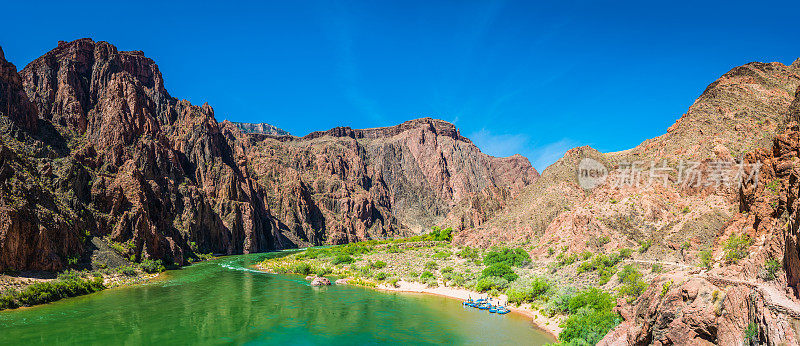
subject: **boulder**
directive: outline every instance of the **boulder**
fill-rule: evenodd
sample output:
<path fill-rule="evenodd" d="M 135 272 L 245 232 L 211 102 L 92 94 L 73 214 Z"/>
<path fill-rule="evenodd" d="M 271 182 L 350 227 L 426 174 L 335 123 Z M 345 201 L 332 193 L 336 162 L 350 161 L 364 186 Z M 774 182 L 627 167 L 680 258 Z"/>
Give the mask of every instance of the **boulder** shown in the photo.
<path fill-rule="evenodd" d="M 331 285 L 331 283 L 329 279 L 322 277 L 315 277 L 311 283 L 312 286 L 326 286 Z"/>

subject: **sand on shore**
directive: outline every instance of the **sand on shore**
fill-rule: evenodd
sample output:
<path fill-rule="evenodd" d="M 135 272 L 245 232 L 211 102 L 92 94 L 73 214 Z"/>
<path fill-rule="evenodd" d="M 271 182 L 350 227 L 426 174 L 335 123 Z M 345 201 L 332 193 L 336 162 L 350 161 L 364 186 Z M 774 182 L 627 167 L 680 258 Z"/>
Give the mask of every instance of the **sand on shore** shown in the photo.
<path fill-rule="evenodd" d="M 481 297 L 485 297 L 488 295 L 462 288 L 440 286 L 436 287 L 428 287 L 424 283 L 401 281 L 397 281 L 397 287 L 387 284 L 378 285 L 377 289 L 381 290 L 401 292 L 409 292 L 431 294 L 457 299 L 464 301 L 471 297 L 474 299 Z M 522 314 L 532 319 L 533 324 L 539 329 L 547 333 L 557 341 L 558 335 L 562 330 L 559 326 L 563 318 L 561 317 L 548 317 L 533 309 L 530 304 L 523 304 L 518 307 L 511 305 L 507 305 L 512 312 Z M 491 299 L 500 301 L 505 303 L 508 299 L 506 295 L 502 295 Z"/>
<path fill-rule="evenodd" d="M 428 287 L 425 283 L 411 282 L 400 280 L 395 287 L 387 283 L 380 284 L 374 289 L 387 291 L 402 292 L 420 293 L 436 295 L 466 301 L 470 296 L 474 299 L 487 296 L 486 294 L 473 291 L 462 288 L 450 287 L 445 287 L 440 279 L 439 287 Z M 518 307 L 506 304 L 513 313 L 519 313 L 531 318 L 534 327 L 550 335 L 554 340 L 558 341 L 558 335 L 563 329 L 559 326 L 564 318 L 560 316 L 554 317 L 549 317 L 540 313 L 529 304 L 523 304 Z M 254 266 L 257 269 L 266 272 L 272 272 L 259 263 Z M 502 302 L 507 302 L 509 298 L 505 295 L 501 295 L 493 299 L 498 299 Z"/>

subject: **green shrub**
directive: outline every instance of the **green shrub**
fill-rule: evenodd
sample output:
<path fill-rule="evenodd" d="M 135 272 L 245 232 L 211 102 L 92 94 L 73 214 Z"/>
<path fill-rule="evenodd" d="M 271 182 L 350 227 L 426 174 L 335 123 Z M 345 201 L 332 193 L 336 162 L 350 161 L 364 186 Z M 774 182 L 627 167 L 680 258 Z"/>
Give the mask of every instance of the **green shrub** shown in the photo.
<path fill-rule="evenodd" d="M 455 273 L 451 275 L 450 274 L 449 281 L 450 281 L 457 286 L 461 286 L 462 287 L 466 284 L 466 279 L 463 275 Z"/>
<path fill-rule="evenodd" d="M 652 244 L 653 241 L 651 240 L 645 240 L 647 241 L 642 241 L 638 244 L 640 244 L 639 251 L 640 253 L 644 253 L 649 249 Z"/>
<path fill-rule="evenodd" d="M 559 334 L 559 341 L 569 345 L 596 345 L 607 333 L 621 322 L 620 316 L 616 313 L 610 310 L 583 309 L 568 317 L 561 325 L 563 329 Z"/>
<path fill-rule="evenodd" d="M 510 285 L 506 291 L 506 295 L 508 296 L 508 302 L 518 305 L 529 302 L 531 302 L 539 298 L 547 295 L 550 290 L 550 284 L 544 278 L 535 278 L 529 282 L 521 283 L 518 282 Z"/>
<path fill-rule="evenodd" d="M 437 241 L 451 241 L 452 237 L 453 229 L 449 227 L 444 229 L 440 229 L 437 227 L 433 227 L 432 231 L 426 236 L 426 240 Z"/>
<path fill-rule="evenodd" d="M 574 288 L 570 286 L 557 286 L 552 288 L 544 307 L 543 308 L 543 312 L 547 315 L 551 317 L 555 316 L 557 314 L 567 314 L 569 310 L 569 302 L 576 293 Z"/>
<path fill-rule="evenodd" d="M 334 257 L 334 258 L 332 262 L 333 265 L 346 264 L 350 264 L 354 262 L 354 258 L 349 255 L 343 254 L 339 254 Z"/>
<path fill-rule="evenodd" d="M 471 248 L 468 246 L 466 246 L 463 248 L 458 252 L 456 254 L 458 257 L 468 259 L 475 259 L 479 258 L 479 251 L 476 249 Z"/>
<path fill-rule="evenodd" d="M 739 235 L 732 235 L 728 239 L 724 244 L 725 254 L 725 260 L 729 263 L 734 263 L 743 258 L 747 256 L 747 250 L 751 243 L 751 240 L 747 234 L 743 234 Z"/>
<path fill-rule="evenodd" d="M 99 291 L 105 288 L 102 278 L 84 279 L 57 280 L 46 282 L 38 282 L 26 287 L 23 291 L 19 293 L 17 300 L 21 305 L 30 306 L 46 303 L 69 297 L 83 295 Z"/>
<path fill-rule="evenodd" d="M 661 264 L 657 263 L 653 263 L 651 268 L 651 272 L 654 273 L 659 273 L 663 270 L 663 266 Z"/>
<path fill-rule="evenodd" d="M 604 310 L 611 310 L 616 304 L 615 300 L 609 293 L 593 287 L 591 287 L 580 291 L 571 296 L 569 299 L 566 311 L 570 313 L 576 313 L 582 308 L 588 308 L 599 311 Z"/>
<path fill-rule="evenodd" d="M 387 266 L 387 263 L 379 260 L 371 264 L 372 268 L 379 269 L 381 269 Z"/>
<path fill-rule="evenodd" d="M 454 271 L 454 268 L 452 266 L 448 266 L 443 268 L 442 268 L 440 272 L 444 274 L 446 273 L 450 273 Z"/>
<path fill-rule="evenodd" d="M 374 275 L 374 277 L 375 279 L 381 281 L 385 280 L 388 276 L 385 272 L 379 272 Z"/>
<path fill-rule="evenodd" d="M 302 275 L 308 275 L 312 273 L 312 268 L 310 264 L 304 262 L 301 262 L 291 265 L 289 270 L 290 272 Z"/>
<path fill-rule="evenodd" d="M 508 284 L 507 280 L 501 277 L 489 276 L 491 277 L 484 277 L 477 281 L 473 289 L 480 292 L 485 292 L 491 289 L 501 290 L 506 288 Z"/>
<path fill-rule="evenodd" d="M 627 298 L 628 302 L 631 303 L 642 294 L 647 287 L 647 283 L 642 278 L 642 274 L 632 265 L 626 265 L 619 274 L 621 284 L 618 290 L 620 295 Z"/>
<path fill-rule="evenodd" d="M 399 287 L 398 283 L 399 279 L 397 278 L 391 278 L 388 282 L 391 286 L 396 288 Z"/>
<path fill-rule="evenodd" d="M 744 334 L 745 342 L 748 345 L 758 344 L 758 325 L 754 322 L 750 322 L 745 330 Z"/>
<path fill-rule="evenodd" d="M 557 261 L 559 266 L 565 266 L 570 265 L 578 260 L 578 256 L 573 254 L 569 254 L 565 252 L 561 252 L 556 258 Z"/>
<path fill-rule="evenodd" d="M 484 257 L 483 261 L 484 265 L 489 266 L 502 263 L 511 266 L 516 266 L 518 267 L 530 261 L 530 256 L 523 248 L 516 248 L 512 249 L 508 248 L 501 248 L 501 249 L 488 252 Z"/>
<path fill-rule="evenodd" d="M 782 262 L 774 258 L 769 258 L 765 263 L 763 279 L 768 281 L 773 280 L 777 277 L 777 273 L 782 267 Z"/>
<path fill-rule="evenodd" d="M 0 294 L 0 310 L 8 309 L 12 309 L 17 307 L 17 304 L 15 300 L 13 295 L 8 293 L 2 293 L 4 294 Z"/>
<path fill-rule="evenodd" d="M 451 256 L 451 253 L 447 251 L 439 251 L 433 255 L 433 258 L 442 260 L 447 259 Z"/>
<path fill-rule="evenodd" d="M 673 283 L 673 280 L 670 280 L 662 284 L 662 289 L 660 295 L 660 297 L 664 297 L 668 292 L 670 288 Z"/>
<path fill-rule="evenodd" d="M 159 273 L 165 271 L 165 267 L 162 262 L 161 260 L 155 260 L 147 259 L 142 261 L 140 265 L 143 270 L 148 273 Z"/>
<path fill-rule="evenodd" d="M 623 254 L 611 254 L 613 255 L 598 254 L 591 260 L 582 262 L 577 269 L 577 273 L 580 274 L 588 272 L 596 272 L 600 276 L 599 285 L 603 285 L 607 283 L 616 271 L 616 266 L 621 260 Z"/>
<path fill-rule="evenodd" d="M 515 281 L 519 276 L 512 270 L 510 266 L 504 263 L 497 263 L 489 266 L 482 270 L 482 277 L 501 277 L 510 282 Z"/>
<path fill-rule="evenodd" d="M 119 266 L 121 267 L 117 267 L 115 271 L 119 274 L 126 276 L 136 276 L 138 272 L 137 272 L 136 268 L 135 268 L 131 266 Z"/>
<path fill-rule="evenodd" d="M 424 271 L 420 276 L 420 279 L 426 279 L 435 278 L 434 274 L 432 272 L 428 271 Z"/>
<path fill-rule="evenodd" d="M 313 271 L 315 275 L 319 276 L 321 277 L 326 275 L 332 273 L 332 269 L 328 267 L 315 267 Z"/>
<path fill-rule="evenodd" d="M 712 252 L 709 250 L 703 250 L 698 253 L 698 256 L 700 260 L 700 266 L 704 268 L 709 269 L 711 268 L 713 258 L 712 257 Z"/>
<path fill-rule="evenodd" d="M 428 261 L 430 262 L 425 263 L 424 268 L 430 270 L 434 270 L 438 268 L 438 266 L 437 262 L 433 261 Z"/>

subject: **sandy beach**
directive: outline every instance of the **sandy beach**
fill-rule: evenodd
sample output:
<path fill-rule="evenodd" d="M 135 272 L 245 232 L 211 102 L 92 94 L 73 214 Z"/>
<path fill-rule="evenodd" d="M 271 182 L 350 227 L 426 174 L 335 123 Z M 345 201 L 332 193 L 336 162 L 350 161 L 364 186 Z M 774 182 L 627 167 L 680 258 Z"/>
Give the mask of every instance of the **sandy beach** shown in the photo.
<path fill-rule="evenodd" d="M 388 291 L 421 293 L 430 294 L 457 299 L 464 301 L 471 297 L 475 299 L 488 296 L 486 294 L 455 287 L 446 287 L 442 285 L 438 287 L 429 287 L 425 284 L 416 282 L 397 281 L 397 288 L 387 284 L 380 284 L 376 289 Z M 561 322 L 561 318 L 555 317 L 551 318 L 543 315 L 531 308 L 530 304 L 523 304 L 517 307 L 512 304 L 507 307 L 514 313 L 519 313 L 531 318 L 535 327 L 547 333 L 556 340 L 562 329 L 558 326 Z M 492 300 L 499 300 L 504 303 L 507 302 L 507 296 L 501 295 Z"/>

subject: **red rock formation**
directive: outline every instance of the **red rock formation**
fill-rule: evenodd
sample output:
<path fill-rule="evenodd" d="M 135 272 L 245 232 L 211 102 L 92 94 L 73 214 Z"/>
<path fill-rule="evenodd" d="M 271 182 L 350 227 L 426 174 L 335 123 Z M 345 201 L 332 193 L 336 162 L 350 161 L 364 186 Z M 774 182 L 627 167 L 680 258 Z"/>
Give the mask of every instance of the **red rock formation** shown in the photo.
<path fill-rule="evenodd" d="M 496 204 L 536 179 L 538 174 L 523 157 L 493 158 L 483 154 L 450 123 L 427 118 L 410 121 L 393 127 L 361 130 L 342 128 L 313 133 L 303 138 L 247 133 L 230 122 L 217 123 L 211 106 L 196 106 L 169 96 L 157 65 L 140 51 L 122 52 L 107 43 L 84 39 L 62 43 L 17 73 L 15 68 L 0 58 L 0 105 L 9 110 L 11 122 L 2 129 L 4 162 L 7 174 L 3 219 L 11 220 L 0 238 L 0 269 L 59 269 L 71 258 L 82 256 L 89 238 L 100 237 L 122 244 L 127 255 L 137 259 L 156 258 L 183 265 L 195 253 L 237 254 L 314 244 L 339 243 L 400 234 L 410 229 L 421 230 L 442 222 L 454 206 L 477 195 L 490 196 Z M 36 203 L 42 200 L 53 200 L 45 208 Z M 21 196 L 28 204 L 15 203 L 15 196 Z"/>

